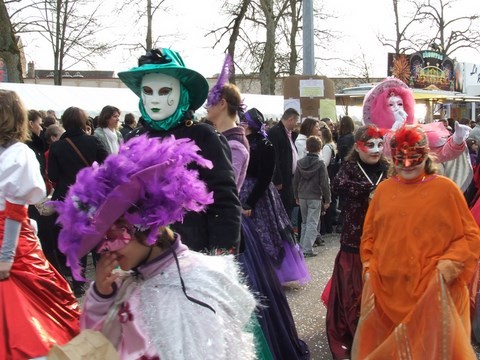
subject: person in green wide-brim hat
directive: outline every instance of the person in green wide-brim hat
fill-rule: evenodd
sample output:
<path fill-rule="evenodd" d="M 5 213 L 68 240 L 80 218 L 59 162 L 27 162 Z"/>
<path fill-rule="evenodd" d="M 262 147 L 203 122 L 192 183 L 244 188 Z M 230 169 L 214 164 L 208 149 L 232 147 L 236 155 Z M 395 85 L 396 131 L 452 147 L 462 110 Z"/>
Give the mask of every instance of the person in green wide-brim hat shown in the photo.
<path fill-rule="evenodd" d="M 137 67 L 118 73 L 119 78 L 140 98 L 139 107 L 143 118 L 153 130 L 168 130 L 177 125 L 184 119 L 187 111 L 195 111 L 203 105 L 208 95 L 208 82 L 202 75 L 193 70 L 186 68 L 182 58 L 178 53 L 170 49 L 163 48 L 150 50 L 139 58 Z M 149 93 L 145 90 L 153 90 L 151 84 L 155 84 L 171 88 L 171 93 L 165 93 L 164 87 L 159 89 L 167 100 L 163 107 L 171 109 L 171 114 L 163 112 L 156 107 L 148 107 L 149 100 L 156 95 L 158 99 L 153 99 L 153 105 L 161 102 L 159 94 Z"/>
<path fill-rule="evenodd" d="M 177 139 L 186 138 L 193 140 L 203 156 L 212 162 L 213 169 L 199 169 L 199 177 L 214 194 L 214 202 L 201 213 L 188 213 L 182 221 L 172 224 L 171 228 L 180 234 L 189 248 L 196 251 L 206 251 L 213 254 L 236 253 L 240 239 L 241 204 L 238 195 L 231 160 L 231 151 L 226 138 L 219 133 L 209 123 L 196 121 L 194 112 L 206 102 L 209 87 L 205 78 L 197 72 L 186 67 L 180 55 L 171 49 L 162 48 L 149 50 L 138 58 L 138 66 L 119 73 L 119 77 L 139 98 L 139 109 L 142 115 L 139 121 L 140 126 L 125 134 L 124 141 L 127 146 L 132 138 L 145 134 L 149 137 L 163 138 L 172 137 Z"/>

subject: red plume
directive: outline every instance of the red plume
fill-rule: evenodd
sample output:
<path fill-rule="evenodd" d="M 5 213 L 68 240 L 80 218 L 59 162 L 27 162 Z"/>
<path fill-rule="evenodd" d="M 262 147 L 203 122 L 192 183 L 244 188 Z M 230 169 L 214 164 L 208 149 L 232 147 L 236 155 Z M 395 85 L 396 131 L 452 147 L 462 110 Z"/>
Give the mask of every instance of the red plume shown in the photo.
<path fill-rule="evenodd" d="M 372 138 L 382 138 L 385 134 L 388 131 L 385 129 L 379 129 L 375 126 L 369 126 L 366 132 L 366 134 L 369 139 Z"/>
<path fill-rule="evenodd" d="M 415 146 L 417 143 L 423 139 L 423 135 L 418 127 L 408 127 L 404 126 L 396 131 L 394 136 L 397 147 L 402 147 L 406 145 L 409 147 Z"/>

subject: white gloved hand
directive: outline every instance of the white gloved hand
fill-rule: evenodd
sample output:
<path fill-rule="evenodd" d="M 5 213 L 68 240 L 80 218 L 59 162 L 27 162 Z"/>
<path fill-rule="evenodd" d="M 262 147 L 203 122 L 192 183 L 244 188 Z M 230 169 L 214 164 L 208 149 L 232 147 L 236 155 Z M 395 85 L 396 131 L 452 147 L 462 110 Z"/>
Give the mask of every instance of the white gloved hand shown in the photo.
<path fill-rule="evenodd" d="M 404 126 L 408 115 L 407 114 L 404 110 L 400 108 L 393 112 L 394 119 L 395 121 L 393 125 L 392 126 L 391 130 L 395 131 L 396 130 Z"/>
<path fill-rule="evenodd" d="M 453 135 L 452 134 L 452 139 L 455 144 L 460 145 L 468 138 L 471 129 L 469 126 L 460 124 L 458 121 L 455 121 L 455 131 Z"/>

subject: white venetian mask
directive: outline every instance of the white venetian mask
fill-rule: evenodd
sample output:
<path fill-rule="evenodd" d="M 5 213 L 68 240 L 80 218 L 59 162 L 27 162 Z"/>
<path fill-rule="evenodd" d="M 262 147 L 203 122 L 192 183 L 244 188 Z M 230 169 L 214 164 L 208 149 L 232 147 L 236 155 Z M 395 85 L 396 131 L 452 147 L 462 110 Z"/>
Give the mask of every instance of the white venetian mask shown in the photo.
<path fill-rule="evenodd" d="M 401 97 L 397 96 L 392 96 L 388 98 L 388 106 L 391 108 L 392 112 L 396 112 L 400 110 L 404 110 L 403 104 L 403 100 Z"/>
<path fill-rule="evenodd" d="M 384 140 L 380 138 L 374 138 L 367 140 L 364 145 L 365 149 L 364 151 L 369 154 L 371 154 L 382 153 L 384 146 Z"/>
<path fill-rule="evenodd" d="M 146 112 L 152 120 L 164 120 L 174 114 L 179 104 L 180 94 L 180 84 L 179 80 L 171 76 L 159 73 L 152 73 L 144 76 L 141 85 L 141 97 Z"/>

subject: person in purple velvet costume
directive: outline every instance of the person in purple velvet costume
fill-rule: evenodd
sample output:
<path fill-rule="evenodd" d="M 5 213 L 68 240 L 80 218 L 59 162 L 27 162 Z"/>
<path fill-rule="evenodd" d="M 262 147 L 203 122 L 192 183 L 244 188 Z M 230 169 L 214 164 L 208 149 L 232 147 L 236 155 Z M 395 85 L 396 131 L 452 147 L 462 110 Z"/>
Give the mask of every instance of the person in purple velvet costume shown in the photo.
<path fill-rule="evenodd" d="M 245 129 L 250 148 L 250 158 L 244 183 L 240 191 L 240 198 L 244 211 L 249 210 L 247 215 L 255 225 L 263 246 L 271 261 L 281 283 L 296 282 L 303 284 L 311 279 L 301 250 L 295 240 L 292 225 L 283 205 L 279 194 L 272 182 L 275 164 L 275 149 L 268 139 L 264 129 L 265 120 L 262 113 L 253 107 L 245 113 L 245 120 L 241 124 Z"/>
<path fill-rule="evenodd" d="M 247 281 L 263 306 L 257 307 L 257 319 L 262 331 L 254 331 L 257 343 L 257 358 L 262 359 L 293 360 L 310 359 L 309 347 L 298 336 L 292 314 L 282 287 L 271 262 L 263 247 L 255 225 L 250 218 L 252 210 L 246 207 L 243 211 L 242 222 L 242 231 L 239 260 L 242 265 Z M 246 124 L 243 101 L 239 90 L 235 85 L 228 82 L 233 66 L 230 56 L 227 54 L 222 71 L 216 83 L 210 91 L 207 102 L 208 119 L 227 139 L 232 152 L 232 163 L 239 192 L 246 177 L 247 168 L 249 161 L 249 146 L 244 127 L 236 126 L 239 120 Z M 268 347 L 263 346 L 263 339 L 267 341 Z"/>

